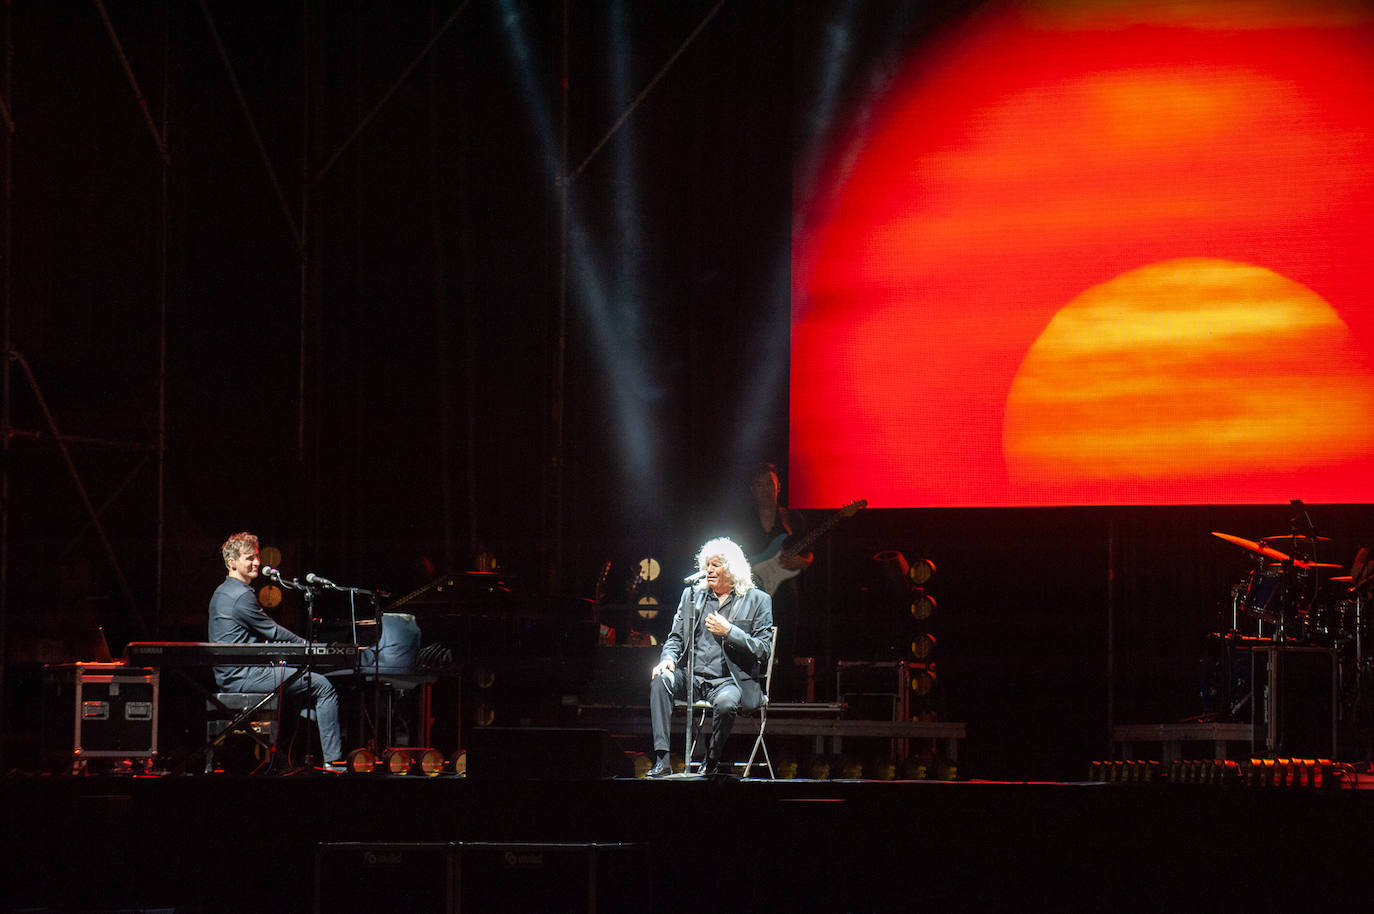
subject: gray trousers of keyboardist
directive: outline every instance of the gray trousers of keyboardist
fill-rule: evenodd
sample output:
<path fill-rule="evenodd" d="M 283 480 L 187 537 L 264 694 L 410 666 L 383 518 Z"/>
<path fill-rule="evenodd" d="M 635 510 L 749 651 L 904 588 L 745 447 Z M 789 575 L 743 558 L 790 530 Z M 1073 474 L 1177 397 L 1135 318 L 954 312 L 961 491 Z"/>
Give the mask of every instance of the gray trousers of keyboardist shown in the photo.
<path fill-rule="evenodd" d="M 305 705 L 318 726 L 322 747 L 322 762 L 343 760 L 337 692 L 328 678 L 318 671 L 302 676 L 286 687 L 286 694 L 298 703 Z M 264 667 L 238 667 L 218 678 L 224 691 L 247 692 L 275 692 L 285 680 L 296 672 L 296 668 Z"/>

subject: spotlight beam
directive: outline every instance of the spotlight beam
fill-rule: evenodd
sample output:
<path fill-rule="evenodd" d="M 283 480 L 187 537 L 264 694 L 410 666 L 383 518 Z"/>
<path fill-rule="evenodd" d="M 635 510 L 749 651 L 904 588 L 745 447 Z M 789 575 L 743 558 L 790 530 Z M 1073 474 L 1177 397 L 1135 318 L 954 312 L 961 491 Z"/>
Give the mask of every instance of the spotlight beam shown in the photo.
<path fill-rule="evenodd" d="M 635 477 L 647 478 L 654 463 L 647 421 L 643 409 L 643 392 L 654 389 L 647 374 L 638 332 L 625 333 L 626 320 L 615 321 L 612 299 L 593 240 L 579 215 L 577 201 L 573 198 L 571 180 L 563 171 L 567 156 L 557 148 L 552 114 L 538 86 L 519 12 L 509 0 L 503 0 L 505 32 L 534 122 L 550 184 L 566 195 L 566 242 L 571 265 L 567 276 L 578 285 L 578 298 L 592 332 L 600 363 L 611 376 L 626 461 Z M 637 357 L 626 358 L 627 343 Z"/>

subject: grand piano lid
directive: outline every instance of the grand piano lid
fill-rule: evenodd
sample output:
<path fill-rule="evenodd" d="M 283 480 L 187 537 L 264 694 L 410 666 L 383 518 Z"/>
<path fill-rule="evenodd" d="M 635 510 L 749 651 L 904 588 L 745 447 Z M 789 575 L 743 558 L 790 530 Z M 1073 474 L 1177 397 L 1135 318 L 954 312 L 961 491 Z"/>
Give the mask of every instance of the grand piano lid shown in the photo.
<path fill-rule="evenodd" d="M 416 590 L 393 601 L 385 609 L 389 612 L 402 607 L 444 608 L 486 603 L 509 596 L 512 592 L 510 585 L 496 572 L 469 571 L 443 575 Z"/>

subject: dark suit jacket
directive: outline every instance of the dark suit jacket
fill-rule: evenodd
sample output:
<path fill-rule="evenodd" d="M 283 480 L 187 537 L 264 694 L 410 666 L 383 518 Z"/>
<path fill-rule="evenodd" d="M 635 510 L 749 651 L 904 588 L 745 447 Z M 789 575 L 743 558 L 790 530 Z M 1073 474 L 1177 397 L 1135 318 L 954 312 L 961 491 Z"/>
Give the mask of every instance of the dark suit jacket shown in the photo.
<path fill-rule="evenodd" d="M 736 595 L 722 612 L 734 624 L 722 642 L 727 668 L 741 691 L 741 706 L 748 710 L 762 705 L 762 686 L 771 643 L 773 621 L 770 595 L 754 587 L 741 596 Z M 694 615 L 698 631 L 704 624 L 705 613 L 700 609 L 705 595 L 691 586 L 683 591 L 670 633 L 663 645 L 660 660 L 671 659 L 680 668 L 686 645 L 694 642 L 685 631 L 687 616 Z"/>

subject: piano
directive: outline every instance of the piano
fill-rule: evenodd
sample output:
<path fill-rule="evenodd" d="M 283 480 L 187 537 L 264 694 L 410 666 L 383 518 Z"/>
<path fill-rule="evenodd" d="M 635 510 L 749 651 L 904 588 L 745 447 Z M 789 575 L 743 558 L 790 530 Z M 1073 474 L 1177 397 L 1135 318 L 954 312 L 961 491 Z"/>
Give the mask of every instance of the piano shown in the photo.
<path fill-rule="evenodd" d="M 336 669 L 353 667 L 357 663 L 359 648 L 356 644 L 315 642 L 307 643 L 273 642 L 259 643 L 237 643 L 155 641 L 151 642 L 130 642 L 125 649 L 125 662 L 132 666 L 155 667 L 240 666 L 274 666 L 282 663 L 293 666 L 309 666 L 315 669 Z"/>

